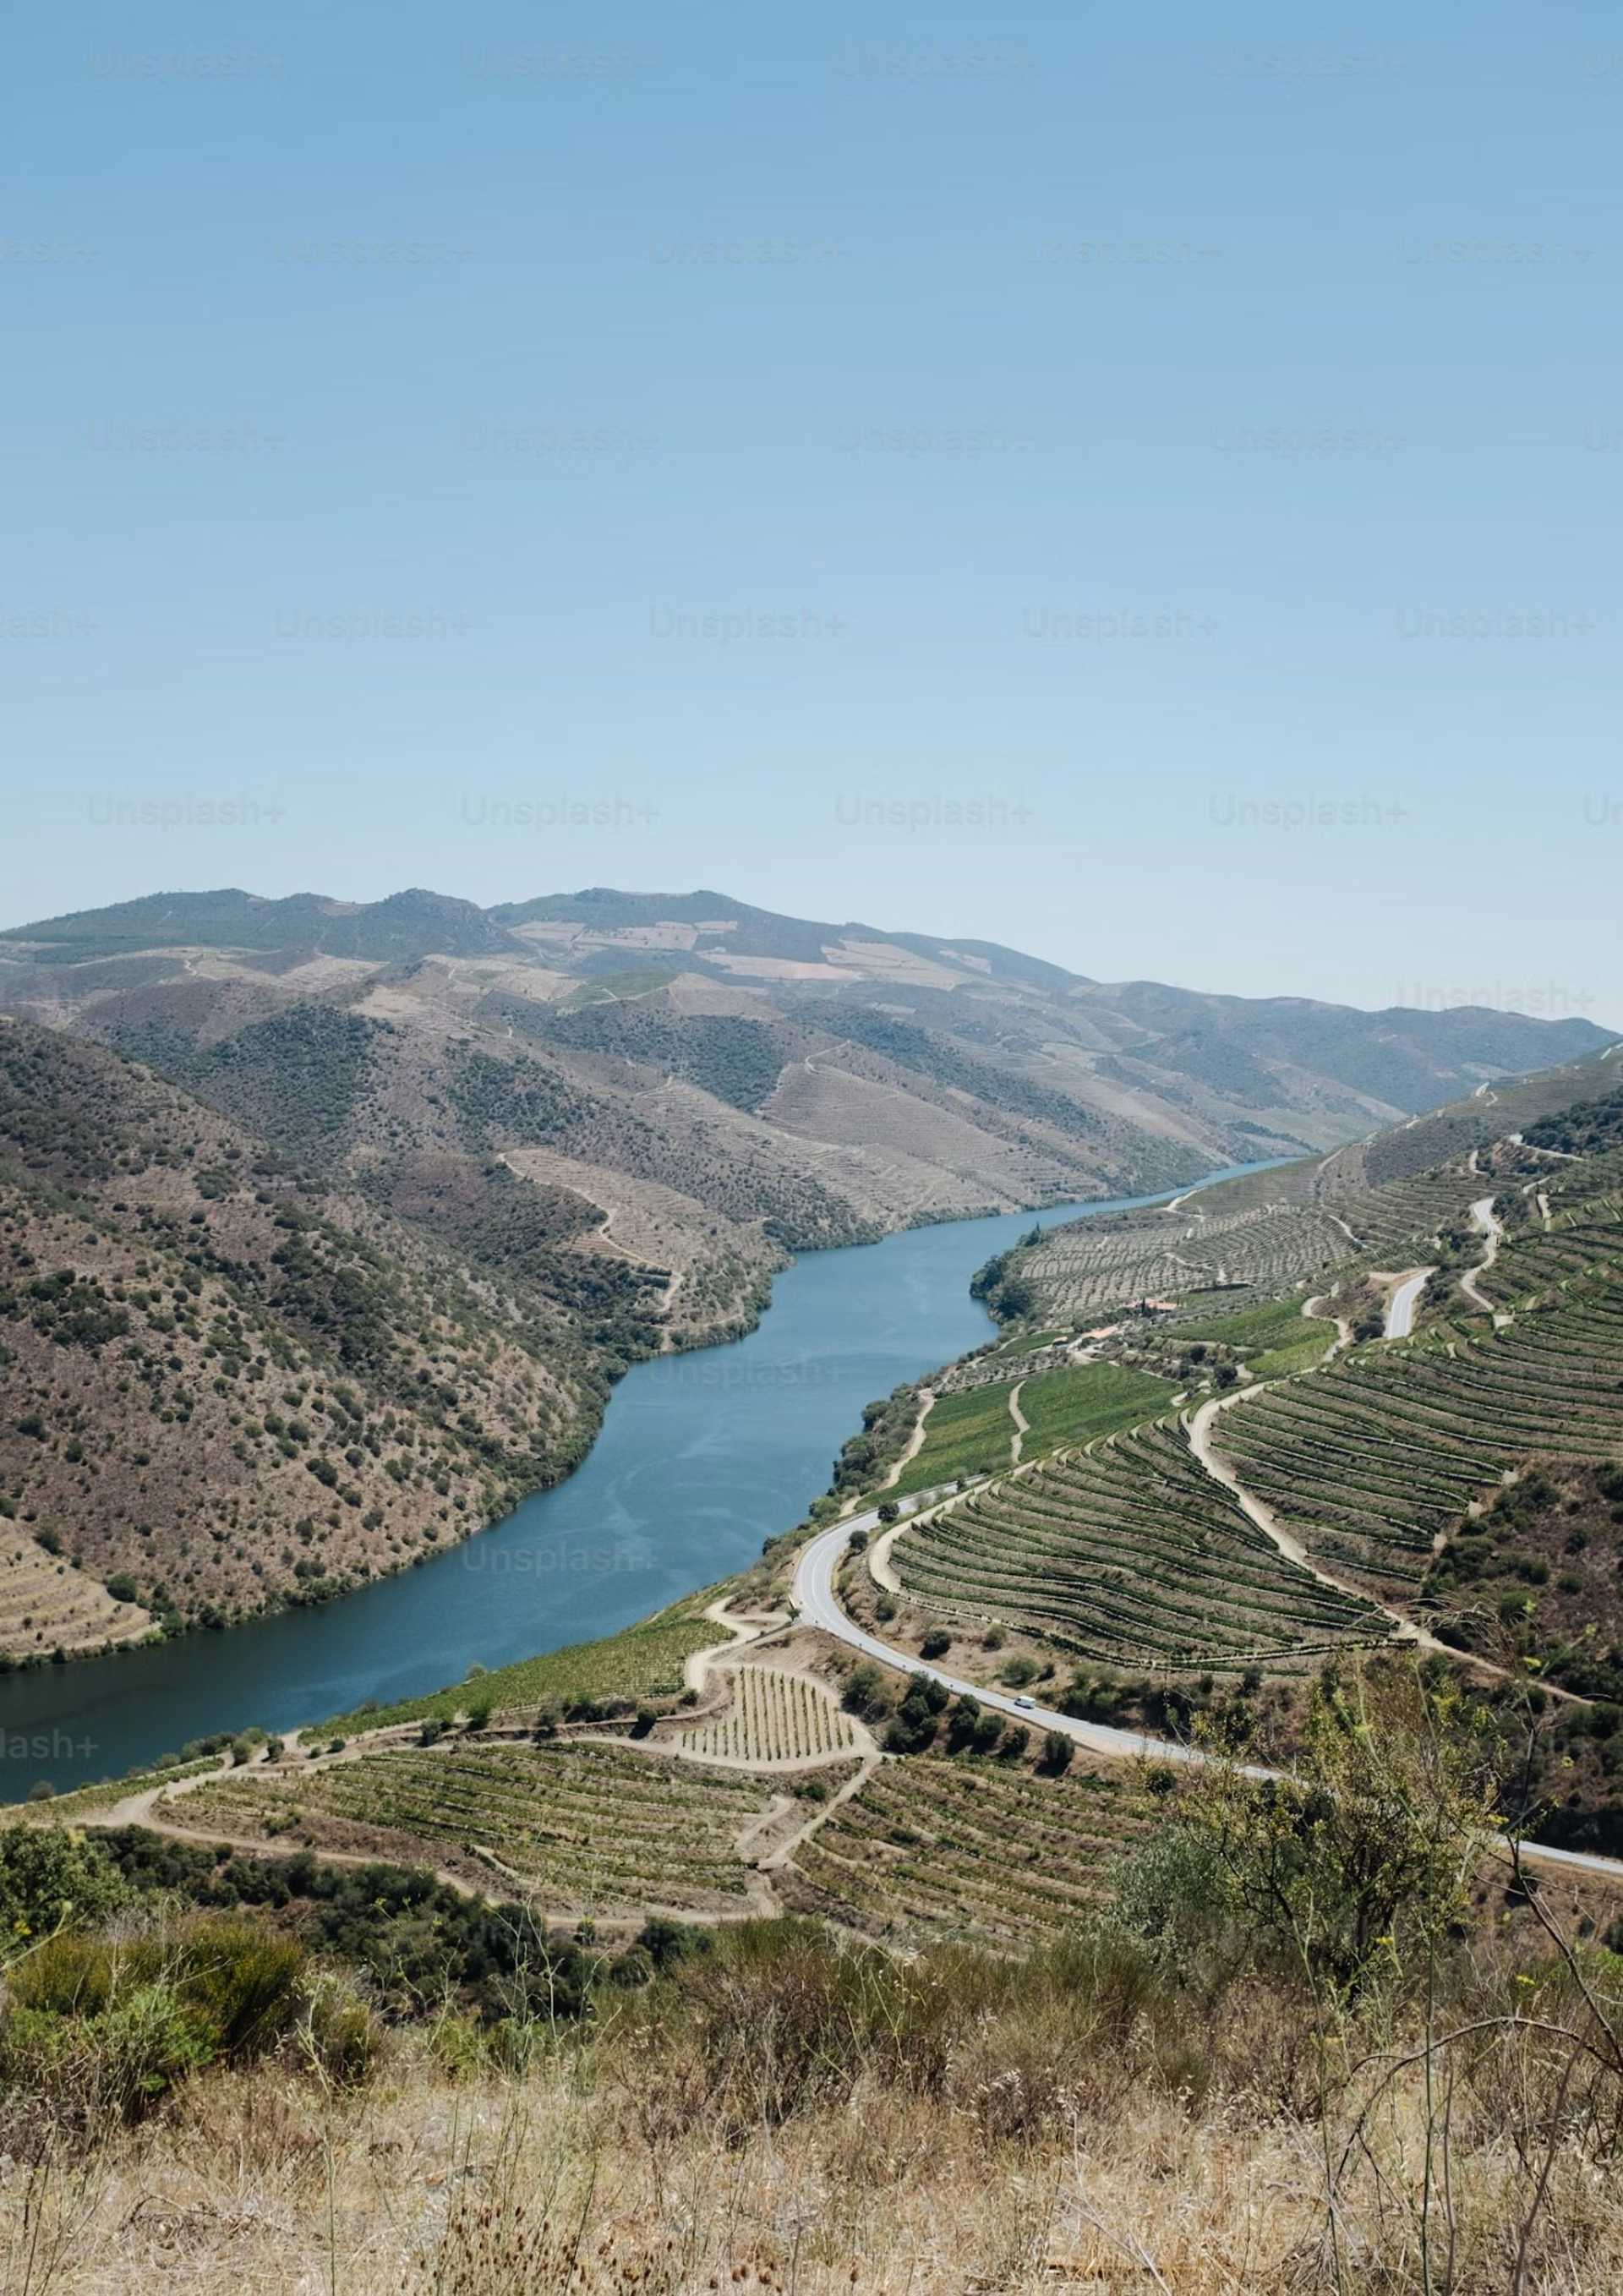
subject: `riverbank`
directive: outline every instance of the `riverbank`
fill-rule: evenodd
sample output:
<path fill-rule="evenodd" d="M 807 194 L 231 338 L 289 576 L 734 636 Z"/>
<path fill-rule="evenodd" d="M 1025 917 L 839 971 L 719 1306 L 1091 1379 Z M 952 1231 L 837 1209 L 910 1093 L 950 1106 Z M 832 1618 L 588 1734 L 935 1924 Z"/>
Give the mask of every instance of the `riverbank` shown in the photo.
<path fill-rule="evenodd" d="M 877 1243 L 802 1256 L 775 1279 L 771 1309 L 743 1340 L 636 1363 L 615 1386 L 598 1439 L 573 1475 L 422 1567 L 372 1583 L 324 1607 L 282 1612 L 234 1628 L 0 1679 L 0 1800 L 20 1801 L 42 1776 L 62 1789 L 123 1774 L 206 1735 L 257 1726 L 277 1734 L 322 1717 L 422 1695 L 461 1679 L 473 1662 L 496 1667 L 616 1632 L 753 1562 L 764 1538 L 798 1520 L 827 1487 L 832 1461 L 868 1402 L 970 1350 L 992 1327 L 967 1290 L 973 1269 L 1029 1227 L 1169 1199 L 1156 1194 L 901 1230 Z"/>

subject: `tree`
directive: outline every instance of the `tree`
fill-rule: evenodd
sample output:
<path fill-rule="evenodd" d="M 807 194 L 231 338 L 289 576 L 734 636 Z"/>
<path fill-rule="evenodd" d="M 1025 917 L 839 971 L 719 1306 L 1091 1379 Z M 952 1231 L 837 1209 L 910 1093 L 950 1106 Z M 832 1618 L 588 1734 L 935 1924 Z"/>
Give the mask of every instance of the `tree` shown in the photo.
<path fill-rule="evenodd" d="M 1494 1750 L 1484 1710 L 1453 1685 L 1387 1669 L 1315 1684 L 1295 1771 L 1290 1778 L 1249 1776 L 1237 1756 L 1243 1751 L 1202 1718 L 1195 1727 L 1209 1757 L 1165 1822 L 1196 1846 L 1187 1870 L 1201 1874 L 1201 1896 L 1217 1922 L 1235 1925 L 1258 1967 L 1301 1978 L 1339 2008 L 1375 1981 L 1413 1983 L 1468 1910 L 1470 1880 L 1496 1825 Z"/>
<path fill-rule="evenodd" d="M 874 1662 L 864 1660 L 854 1668 L 846 1684 L 842 1702 L 846 1709 L 871 1723 L 881 1719 L 889 1710 L 889 1702 L 882 1673 Z"/>
<path fill-rule="evenodd" d="M 1075 1743 L 1068 1734 L 1055 1728 L 1045 1734 L 1042 1767 L 1053 1774 L 1060 1775 L 1068 1770 L 1074 1759 Z"/>

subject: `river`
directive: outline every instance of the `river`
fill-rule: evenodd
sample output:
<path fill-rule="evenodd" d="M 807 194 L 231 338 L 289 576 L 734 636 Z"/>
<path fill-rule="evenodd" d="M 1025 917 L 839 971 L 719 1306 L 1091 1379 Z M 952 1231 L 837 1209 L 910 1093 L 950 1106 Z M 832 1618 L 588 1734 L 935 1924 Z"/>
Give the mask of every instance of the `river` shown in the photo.
<path fill-rule="evenodd" d="M 431 1561 L 327 1604 L 98 1659 L 0 1677 L 0 1801 L 21 1800 L 42 1776 L 59 1789 L 122 1774 L 210 1733 L 259 1725 L 274 1732 L 458 1681 L 475 1660 L 490 1667 L 618 1630 L 692 1590 L 742 1570 L 827 1487 L 834 1454 L 860 1423 L 861 1406 L 966 1352 L 989 1336 L 989 1319 L 967 1290 L 973 1271 L 1032 1226 L 1166 1200 L 1166 1196 L 1114 1200 L 911 1229 L 873 1244 L 803 1256 L 775 1280 L 771 1306 L 754 1332 L 734 1343 L 635 1365 L 615 1388 L 598 1440 L 573 1478 L 524 1502 L 505 1521 Z"/>

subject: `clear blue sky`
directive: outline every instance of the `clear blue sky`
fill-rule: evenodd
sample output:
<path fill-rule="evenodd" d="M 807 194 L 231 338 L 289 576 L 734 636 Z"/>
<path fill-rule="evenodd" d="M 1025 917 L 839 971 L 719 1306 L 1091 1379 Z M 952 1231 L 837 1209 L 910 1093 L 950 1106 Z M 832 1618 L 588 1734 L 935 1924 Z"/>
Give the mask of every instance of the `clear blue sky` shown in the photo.
<path fill-rule="evenodd" d="M 1299 7 L 973 8 L 540 11 L 289 2 L 272 11 L 166 4 L 30 11 L 11 27 L 0 238 L 4 421 L 4 922 L 176 885 L 375 896 L 414 882 L 489 901 L 590 884 L 715 889 L 799 913 L 1002 939 L 1094 974 L 1380 1003 L 1476 999 L 1623 1023 L 1619 498 L 1623 466 L 1623 22 L 1601 6 L 1438 8 L 1422 37 L 1396 5 L 1307 21 Z"/>

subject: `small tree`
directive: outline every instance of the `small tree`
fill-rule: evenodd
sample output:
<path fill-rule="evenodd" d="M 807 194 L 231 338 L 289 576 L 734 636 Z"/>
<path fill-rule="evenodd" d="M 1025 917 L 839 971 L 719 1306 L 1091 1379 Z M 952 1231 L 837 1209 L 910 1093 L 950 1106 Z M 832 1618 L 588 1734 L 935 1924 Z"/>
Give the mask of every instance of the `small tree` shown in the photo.
<path fill-rule="evenodd" d="M 1068 1734 L 1057 1729 L 1052 1729 L 1045 1734 L 1042 1767 L 1054 1775 L 1061 1775 L 1067 1771 L 1074 1759 L 1075 1743 Z"/>

